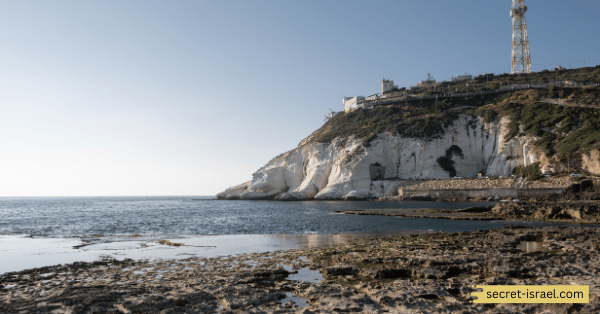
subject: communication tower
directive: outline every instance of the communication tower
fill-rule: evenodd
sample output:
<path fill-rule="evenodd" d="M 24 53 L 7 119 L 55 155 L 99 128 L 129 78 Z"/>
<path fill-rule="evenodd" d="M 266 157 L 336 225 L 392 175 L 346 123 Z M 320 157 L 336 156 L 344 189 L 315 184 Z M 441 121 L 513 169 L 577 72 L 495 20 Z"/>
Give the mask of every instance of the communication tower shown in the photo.
<path fill-rule="evenodd" d="M 531 63 L 529 49 L 529 45 L 527 33 L 527 27 L 525 17 L 524 15 L 528 8 L 524 4 L 524 0 L 512 0 L 512 7 L 510 11 L 510 15 L 512 19 L 513 26 L 512 45 L 512 63 L 511 72 L 512 74 L 519 73 L 531 73 Z"/>

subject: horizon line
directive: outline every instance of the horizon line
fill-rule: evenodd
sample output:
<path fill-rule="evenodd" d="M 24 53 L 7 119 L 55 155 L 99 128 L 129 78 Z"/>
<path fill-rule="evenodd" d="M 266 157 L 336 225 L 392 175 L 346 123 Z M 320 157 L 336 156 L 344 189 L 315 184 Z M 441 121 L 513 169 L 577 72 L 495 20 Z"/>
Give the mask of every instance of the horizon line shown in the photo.
<path fill-rule="evenodd" d="M 0 198 L 33 198 L 56 197 L 74 197 L 72 198 L 79 197 L 216 197 L 216 195 L 83 195 L 77 196 L 69 195 L 59 196 L 55 195 L 51 196 L 45 195 L 39 196 L 0 196 Z"/>

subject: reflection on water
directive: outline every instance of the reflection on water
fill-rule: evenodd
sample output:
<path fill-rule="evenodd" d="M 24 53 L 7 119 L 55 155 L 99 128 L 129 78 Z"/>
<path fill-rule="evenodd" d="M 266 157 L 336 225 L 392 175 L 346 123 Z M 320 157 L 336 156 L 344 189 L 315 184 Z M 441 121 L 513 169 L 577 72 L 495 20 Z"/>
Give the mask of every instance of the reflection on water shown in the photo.
<path fill-rule="evenodd" d="M 312 270 L 308 268 L 305 267 L 298 270 L 298 272 L 294 274 L 290 274 L 287 279 L 290 280 L 302 281 L 309 282 L 317 284 L 325 280 L 325 279 L 318 270 Z"/>
<path fill-rule="evenodd" d="M 530 252 L 539 251 L 542 247 L 543 242 L 533 241 L 521 241 L 521 244 L 517 246 L 517 249 L 519 249 L 524 252 Z"/>
<path fill-rule="evenodd" d="M 131 238 L 127 236 L 96 239 L 84 238 L 62 238 L 26 237 L 11 235 L 0 235 L 0 274 L 11 271 L 17 271 L 31 268 L 76 262 L 91 262 L 99 259 L 103 256 L 108 256 L 121 260 L 129 258 L 134 260 L 147 259 L 183 259 L 191 257 L 213 257 L 242 254 L 246 254 L 295 249 L 306 247 L 333 245 L 359 241 L 365 237 L 387 236 L 393 234 L 399 234 L 422 233 L 424 231 L 403 231 L 370 232 L 329 234 L 267 234 L 199 236 L 184 238 L 162 238 L 150 239 Z M 321 278 L 307 269 L 294 275 L 308 279 Z M 158 242 L 160 240 L 183 244 L 179 246 L 168 245 Z"/>
<path fill-rule="evenodd" d="M 285 265 L 281 266 L 290 273 L 286 279 L 290 280 L 299 281 L 309 282 L 317 284 L 325 280 L 325 279 L 318 270 L 312 270 L 306 267 L 298 269 L 296 273 L 292 273 L 293 271 L 292 267 Z"/>
<path fill-rule="evenodd" d="M 280 234 L 264 235 L 267 237 L 277 242 L 286 243 L 294 243 L 300 247 L 305 246 L 311 247 L 332 245 L 345 244 L 367 238 L 382 237 L 393 235 L 404 235 L 425 233 L 428 231 L 418 230 L 403 230 L 399 231 L 384 231 L 343 233 L 327 234 Z"/>
<path fill-rule="evenodd" d="M 306 307 L 307 303 L 307 299 L 298 297 L 293 293 L 285 293 L 286 297 L 285 298 L 281 300 L 281 304 L 284 308 L 286 304 L 286 303 L 291 302 L 297 306 L 297 307 L 302 308 Z"/>

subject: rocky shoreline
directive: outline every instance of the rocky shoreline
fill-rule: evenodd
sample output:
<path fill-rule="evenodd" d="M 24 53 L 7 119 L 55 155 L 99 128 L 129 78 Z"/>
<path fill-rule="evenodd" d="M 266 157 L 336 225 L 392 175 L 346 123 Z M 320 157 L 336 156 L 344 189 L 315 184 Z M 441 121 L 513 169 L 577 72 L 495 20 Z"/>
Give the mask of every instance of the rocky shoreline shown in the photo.
<path fill-rule="evenodd" d="M 565 201 L 559 202 L 541 201 L 516 201 L 514 202 L 501 202 L 495 205 L 474 207 L 457 210 L 433 209 L 375 209 L 353 210 L 343 210 L 335 211 L 344 214 L 367 215 L 375 215 L 420 218 L 445 219 L 456 220 L 501 220 L 534 221 L 561 223 L 588 224 L 600 224 L 600 203 L 596 201 Z"/>
<path fill-rule="evenodd" d="M 430 233 L 418 235 L 384 237 L 365 239 L 342 245 L 212 258 L 196 258 L 174 261 L 105 260 L 92 263 L 76 263 L 10 273 L 0 274 L 0 312 L 5 313 L 338 313 L 342 312 L 379 313 L 599 313 L 600 261 L 600 230 L 593 228 L 556 227 L 534 228 L 505 227 L 501 229 L 454 233 Z M 556 285 L 590 285 L 590 304 L 471 304 L 473 285 L 495 285 L 499 284 Z M 303 278 L 294 277 L 294 272 L 309 274 Z M 313 280 L 321 276 L 308 268 L 319 271 L 324 280 Z"/>
<path fill-rule="evenodd" d="M 462 220 L 504 220 L 537 221 L 561 223 L 600 224 L 600 184 L 595 180 L 584 180 L 579 183 L 572 184 L 560 194 L 522 200 L 510 199 L 499 202 L 494 205 L 473 207 L 459 210 L 433 209 L 410 209 L 386 208 L 354 210 L 340 210 L 339 213 L 362 215 L 379 215 L 405 217 Z M 455 199 L 447 200 L 443 198 L 439 201 L 454 201 Z M 481 201 L 480 197 L 469 200 Z M 388 198 L 387 200 L 394 200 L 394 198 Z"/>

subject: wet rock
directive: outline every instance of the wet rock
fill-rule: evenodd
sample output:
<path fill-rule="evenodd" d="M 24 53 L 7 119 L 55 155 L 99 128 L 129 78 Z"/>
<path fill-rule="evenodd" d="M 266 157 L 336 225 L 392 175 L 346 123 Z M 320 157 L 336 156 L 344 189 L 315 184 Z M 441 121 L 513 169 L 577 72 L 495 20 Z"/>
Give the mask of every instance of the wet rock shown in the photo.
<path fill-rule="evenodd" d="M 227 200 L 239 200 L 240 198 L 240 196 L 235 194 L 229 194 L 224 198 Z"/>
<path fill-rule="evenodd" d="M 389 279 L 404 278 L 411 277 L 412 272 L 410 270 L 402 268 L 396 268 L 376 267 L 378 268 L 366 269 L 359 273 L 364 277 L 369 277 L 375 279 Z"/>
<path fill-rule="evenodd" d="M 336 266 L 324 268 L 323 275 L 328 276 L 338 276 L 353 275 L 357 273 L 357 268 L 356 268 L 352 266 L 344 265 L 340 265 L 342 266 Z"/>
<path fill-rule="evenodd" d="M 296 201 L 301 200 L 301 197 L 299 195 L 291 193 L 282 193 L 275 197 L 276 200 L 285 201 Z"/>
<path fill-rule="evenodd" d="M 566 312 L 600 313 L 599 291 L 600 275 L 600 230 L 592 228 L 556 227 L 539 228 L 508 227 L 501 229 L 454 233 L 439 233 L 371 239 L 332 248 L 316 248 L 221 258 L 193 258 L 183 261 L 101 261 L 93 263 L 74 263 L 0 275 L 0 313 L 105 312 L 158 313 L 162 312 L 239 313 L 486 313 L 550 313 L 557 309 Z M 590 286 L 590 304 L 564 304 L 560 307 L 550 308 L 542 304 L 504 304 L 492 308 L 482 304 L 471 304 L 473 285 L 545 285 L 580 284 Z M 288 280 L 288 273 L 281 265 L 300 265 L 300 255 L 309 258 L 301 264 L 317 268 L 331 279 L 318 283 Z M 524 251 L 516 248 L 523 241 L 538 241 L 537 251 Z M 305 308 L 285 299 L 290 293 L 306 300 Z"/>

